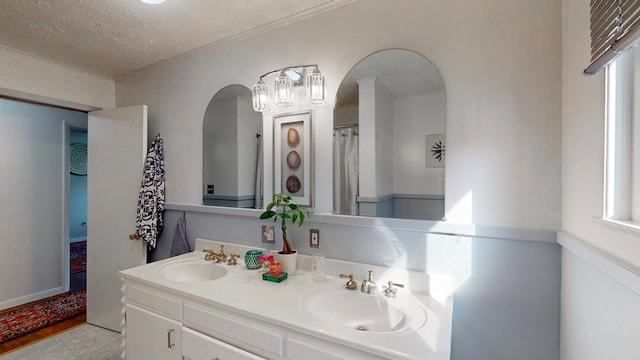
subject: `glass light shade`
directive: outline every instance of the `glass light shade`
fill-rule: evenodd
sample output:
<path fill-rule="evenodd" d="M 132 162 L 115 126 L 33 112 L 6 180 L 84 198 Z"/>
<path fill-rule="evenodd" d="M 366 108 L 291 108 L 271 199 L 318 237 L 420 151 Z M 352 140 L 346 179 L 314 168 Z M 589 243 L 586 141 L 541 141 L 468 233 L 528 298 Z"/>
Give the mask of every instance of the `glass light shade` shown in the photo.
<path fill-rule="evenodd" d="M 325 100 L 325 75 L 321 73 L 317 67 L 316 67 L 312 73 L 308 74 L 306 79 L 307 85 L 307 96 L 309 103 L 316 105 L 323 104 Z"/>
<path fill-rule="evenodd" d="M 263 112 L 271 110 L 272 96 L 271 88 L 268 86 L 260 79 L 257 84 L 253 86 L 252 90 L 253 108 L 256 111 Z"/>
<path fill-rule="evenodd" d="M 292 106 L 293 102 L 292 96 L 293 94 L 293 83 L 291 79 L 286 75 L 284 71 L 281 71 L 280 75 L 276 79 L 274 84 L 275 100 L 275 104 L 280 107 L 287 107 Z"/>

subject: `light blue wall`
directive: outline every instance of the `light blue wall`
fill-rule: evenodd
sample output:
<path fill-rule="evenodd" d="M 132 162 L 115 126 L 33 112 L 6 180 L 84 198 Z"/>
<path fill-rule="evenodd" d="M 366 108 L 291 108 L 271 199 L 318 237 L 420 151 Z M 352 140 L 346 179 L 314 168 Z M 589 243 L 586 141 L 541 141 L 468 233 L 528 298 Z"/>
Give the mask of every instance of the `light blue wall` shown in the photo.
<path fill-rule="evenodd" d="M 331 258 L 378 265 L 406 268 L 431 274 L 451 276 L 457 286 L 453 298 L 453 319 L 452 360 L 558 360 L 560 351 L 560 248 L 552 231 L 473 226 L 456 234 L 440 222 L 418 221 L 361 217 L 354 220 L 348 217 L 325 215 L 312 215 L 302 228 L 290 228 L 288 232 L 293 247 L 303 254 L 312 254 L 319 251 L 308 246 L 309 228 L 320 228 L 320 251 Z M 166 226 L 150 259 L 154 261 L 168 256 L 177 219 L 185 213 L 188 241 L 192 250 L 196 237 L 266 248 L 260 241 L 260 226 L 271 222 L 258 220 L 259 210 L 219 210 L 194 206 L 169 205 L 165 215 Z M 282 245 L 278 229 L 276 245 L 267 248 L 278 248 Z M 355 274 L 360 282 L 366 274 Z"/>

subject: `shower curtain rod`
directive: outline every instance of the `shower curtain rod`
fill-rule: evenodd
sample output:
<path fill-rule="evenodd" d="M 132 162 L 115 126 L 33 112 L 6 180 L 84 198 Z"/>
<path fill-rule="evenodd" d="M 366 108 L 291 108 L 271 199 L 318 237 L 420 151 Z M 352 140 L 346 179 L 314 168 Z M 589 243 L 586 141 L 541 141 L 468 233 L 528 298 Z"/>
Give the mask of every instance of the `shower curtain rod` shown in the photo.
<path fill-rule="evenodd" d="M 359 124 L 352 124 L 350 125 L 338 125 L 334 126 L 334 129 L 351 128 L 359 127 Z"/>

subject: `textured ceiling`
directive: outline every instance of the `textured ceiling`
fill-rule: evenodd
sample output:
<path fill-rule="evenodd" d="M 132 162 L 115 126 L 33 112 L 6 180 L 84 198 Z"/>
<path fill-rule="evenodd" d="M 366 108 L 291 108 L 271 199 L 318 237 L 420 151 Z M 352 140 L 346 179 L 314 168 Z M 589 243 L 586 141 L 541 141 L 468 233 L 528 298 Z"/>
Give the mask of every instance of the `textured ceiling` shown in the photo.
<path fill-rule="evenodd" d="M 164 4 L 152 5 L 143 3 L 139 0 L 0 0 L 0 45 L 95 73 L 115 77 L 203 46 L 254 33 L 303 18 L 349 2 L 343 0 L 168 0 Z"/>

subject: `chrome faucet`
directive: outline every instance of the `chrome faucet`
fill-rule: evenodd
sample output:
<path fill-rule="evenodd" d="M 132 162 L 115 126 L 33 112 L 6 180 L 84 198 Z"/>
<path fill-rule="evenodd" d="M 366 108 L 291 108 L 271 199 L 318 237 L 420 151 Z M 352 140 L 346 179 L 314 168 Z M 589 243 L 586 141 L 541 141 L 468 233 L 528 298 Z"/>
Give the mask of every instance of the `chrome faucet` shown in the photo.
<path fill-rule="evenodd" d="M 218 253 L 215 252 L 211 249 L 203 249 L 203 252 L 206 252 L 205 258 L 203 258 L 207 261 L 211 261 L 214 260 L 219 263 L 219 262 L 223 262 L 227 260 L 227 256 L 224 252 L 224 245 L 220 245 L 220 252 Z"/>
<path fill-rule="evenodd" d="M 391 281 L 389 281 L 387 286 L 383 286 L 384 290 L 384 295 L 388 297 L 395 297 L 397 293 L 397 288 L 395 287 L 404 288 L 404 285 L 402 284 L 395 283 Z"/>
<path fill-rule="evenodd" d="M 361 288 L 361 292 L 368 294 L 373 294 L 377 292 L 377 284 L 373 281 L 372 276 L 373 271 L 368 271 L 368 279 L 367 279 L 362 282 Z"/>

